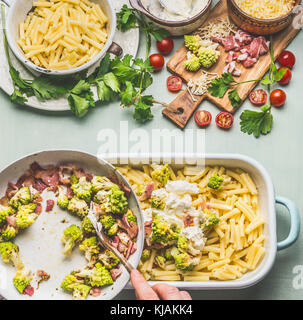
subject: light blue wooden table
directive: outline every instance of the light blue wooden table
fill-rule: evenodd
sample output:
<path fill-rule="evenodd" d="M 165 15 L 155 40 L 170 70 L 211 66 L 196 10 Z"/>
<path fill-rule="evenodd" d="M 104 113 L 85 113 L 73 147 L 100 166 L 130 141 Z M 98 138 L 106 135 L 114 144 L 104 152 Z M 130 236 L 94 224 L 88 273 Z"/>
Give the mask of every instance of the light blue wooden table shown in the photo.
<path fill-rule="evenodd" d="M 6 94 L 0 91 L 0 168 L 4 167 L 13 161 L 30 153 L 47 149 L 77 149 L 96 154 L 100 148 L 101 143 L 98 139 L 98 132 L 103 129 L 112 129 L 118 131 L 121 121 L 128 121 L 129 131 L 138 128 L 143 128 L 149 132 L 153 129 L 177 129 L 172 123 L 162 116 L 160 106 L 154 106 L 153 111 L 155 116 L 154 120 L 144 125 L 138 125 L 132 118 L 131 110 L 120 110 L 119 105 L 114 103 L 97 107 L 84 118 L 79 120 L 68 112 L 62 113 L 41 112 L 27 107 L 20 107 L 12 104 Z M 242 109 L 249 108 L 254 109 L 247 101 L 235 116 L 235 124 L 229 132 L 220 131 L 214 123 L 205 132 L 206 153 L 241 153 L 252 157 L 259 161 L 269 172 L 274 183 L 276 193 L 294 200 L 303 215 L 303 190 L 302 186 L 303 176 L 302 164 L 303 150 L 303 56 L 303 34 L 302 31 L 289 47 L 297 56 L 297 63 L 293 71 L 293 80 L 286 90 L 288 98 L 287 103 L 283 108 L 273 110 L 274 124 L 272 132 L 267 136 L 256 139 L 240 132 L 239 117 Z M 303 289 L 295 289 L 292 282 L 297 274 L 293 273 L 294 266 L 303 264 L 303 250 L 302 235 L 297 242 L 291 247 L 278 253 L 275 265 L 267 277 L 260 283 L 250 288 L 239 291 L 195 291 L 191 292 L 194 299 L 301 299 L 303 295 Z M 165 70 L 160 73 L 154 75 L 154 83 L 148 91 L 158 100 L 170 103 L 174 96 L 166 90 L 166 79 L 169 73 Z M 285 238 L 289 230 L 289 220 L 286 210 L 281 207 L 277 206 L 278 240 Z M 200 108 L 211 112 L 214 117 L 219 111 L 215 106 L 208 102 L 203 102 Z M 124 290 L 117 299 L 136 299 L 132 290 Z M 144 57 L 145 51 L 145 41 L 142 37 L 138 56 Z M 187 129 L 199 130 L 192 119 Z M 177 49 L 181 43 L 180 38 L 174 42 Z M 151 52 L 156 52 L 154 45 Z M 161 150 L 166 151 L 167 146 Z"/>

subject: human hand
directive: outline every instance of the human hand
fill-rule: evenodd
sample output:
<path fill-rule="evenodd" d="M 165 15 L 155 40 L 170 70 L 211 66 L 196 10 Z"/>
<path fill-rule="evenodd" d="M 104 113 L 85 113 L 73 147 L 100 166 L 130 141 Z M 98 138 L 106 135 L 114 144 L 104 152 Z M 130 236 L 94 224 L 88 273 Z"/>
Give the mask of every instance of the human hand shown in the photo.
<path fill-rule="evenodd" d="M 134 270 L 131 274 L 131 281 L 133 286 L 135 290 L 136 296 L 138 300 L 192 300 L 192 299 L 189 293 L 185 291 L 180 291 L 174 286 L 163 283 L 154 285 L 153 287 L 150 286 L 143 276 L 138 270 Z"/>

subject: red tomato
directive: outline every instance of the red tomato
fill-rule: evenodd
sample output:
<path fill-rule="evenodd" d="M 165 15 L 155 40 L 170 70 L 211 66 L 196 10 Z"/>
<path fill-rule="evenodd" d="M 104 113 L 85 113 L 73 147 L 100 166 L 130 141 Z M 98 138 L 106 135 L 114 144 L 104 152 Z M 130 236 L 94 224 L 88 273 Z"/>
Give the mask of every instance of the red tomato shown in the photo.
<path fill-rule="evenodd" d="M 149 57 L 150 63 L 151 66 L 154 67 L 154 71 L 158 71 L 162 70 L 163 67 L 165 63 L 164 58 L 161 54 L 154 54 Z"/>
<path fill-rule="evenodd" d="M 262 89 L 257 89 L 259 90 L 252 91 L 249 96 L 249 98 L 252 104 L 259 106 L 264 105 L 266 102 L 268 97 L 266 92 Z"/>
<path fill-rule="evenodd" d="M 291 68 L 295 65 L 296 61 L 295 55 L 292 52 L 288 51 L 284 51 L 279 55 L 278 60 L 279 64 L 282 66 L 286 67 Z"/>
<path fill-rule="evenodd" d="M 207 111 L 197 111 L 195 114 L 195 120 L 196 124 L 200 127 L 205 127 L 209 125 L 211 123 L 212 119 L 212 115 Z"/>
<path fill-rule="evenodd" d="M 285 69 L 286 71 L 283 77 L 279 82 L 279 84 L 284 85 L 288 84 L 292 78 L 292 73 L 290 69 L 286 67 L 282 67 L 277 70 L 280 71 L 281 69 Z"/>
<path fill-rule="evenodd" d="M 276 107 L 280 107 L 284 105 L 286 101 L 286 95 L 284 91 L 280 89 L 277 89 L 273 91 L 270 96 L 270 101 L 272 105 Z"/>
<path fill-rule="evenodd" d="M 227 112 L 220 112 L 216 117 L 216 123 L 220 128 L 225 129 L 230 129 L 232 127 L 234 120 L 234 118 L 232 114 Z"/>
<path fill-rule="evenodd" d="M 177 76 L 171 76 L 167 78 L 167 87 L 169 91 L 176 92 L 180 91 L 182 89 L 182 85 L 183 83 L 181 78 Z"/>
<path fill-rule="evenodd" d="M 157 43 L 157 47 L 160 53 L 166 55 L 170 54 L 174 47 L 174 43 L 172 39 L 170 38 L 165 38 L 161 41 L 158 41 Z"/>

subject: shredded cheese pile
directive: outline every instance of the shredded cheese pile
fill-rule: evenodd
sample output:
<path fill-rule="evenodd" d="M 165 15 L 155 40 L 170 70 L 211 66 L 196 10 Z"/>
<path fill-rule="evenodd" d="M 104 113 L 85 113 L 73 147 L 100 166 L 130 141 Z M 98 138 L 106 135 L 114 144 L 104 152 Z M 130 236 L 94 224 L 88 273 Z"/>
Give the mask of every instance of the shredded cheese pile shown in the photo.
<path fill-rule="evenodd" d="M 206 26 L 200 28 L 194 33 L 200 36 L 202 40 L 210 40 L 214 37 L 224 38 L 228 36 L 232 33 L 236 33 L 237 28 L 236 27 L 228 18 L 224 19 L 217 19 L 219 20 L 209 22 Z"/>
<path fill-rule="evenodd" d="M 200 78 L 196 79 L 190 79 L 190 80 L 187 84 L 187 88 L 194 102 L 198 101 L 197 100 L 193 95 L 200 96 L 204 95 L 207 91 L 208 87 L 213 79 L 217 78 L 219 74 L 215 73 L 210 73 L 203 70 L 202 69 L 202 74 Z"/>
<path fill-rule="evenodd" d="M 272 19 L 280 17 L 286 15 L 290 11 L 291 11 L 295 4 L 295 0 L 234 0 L 239 7 L 239 8 L 251 16 L 256 18 L 263 19 Z"/>

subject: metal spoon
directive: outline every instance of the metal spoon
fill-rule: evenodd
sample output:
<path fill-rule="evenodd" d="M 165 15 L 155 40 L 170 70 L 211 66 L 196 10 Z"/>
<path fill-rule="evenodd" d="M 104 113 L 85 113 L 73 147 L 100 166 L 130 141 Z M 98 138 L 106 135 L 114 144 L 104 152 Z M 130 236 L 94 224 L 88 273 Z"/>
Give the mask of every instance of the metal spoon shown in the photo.
<path fill-rule="evenodd" d="M 98 235 L 99 240 L 104 247 L 109 250 L 117 256 L 123 265 L 127 270 L 130 274 L 135 269 L 126 259 L 116 248 L 112 246 L 106 235 L 104 235 L 104 233 L 102 229 L 102 225 L 97 219 L 95 207 L 93 202 L 91 202 L 90 208 L 89 212 L 87 216 L 90 220 L 94 227 L 96 231 L 97 237 Z"/>

